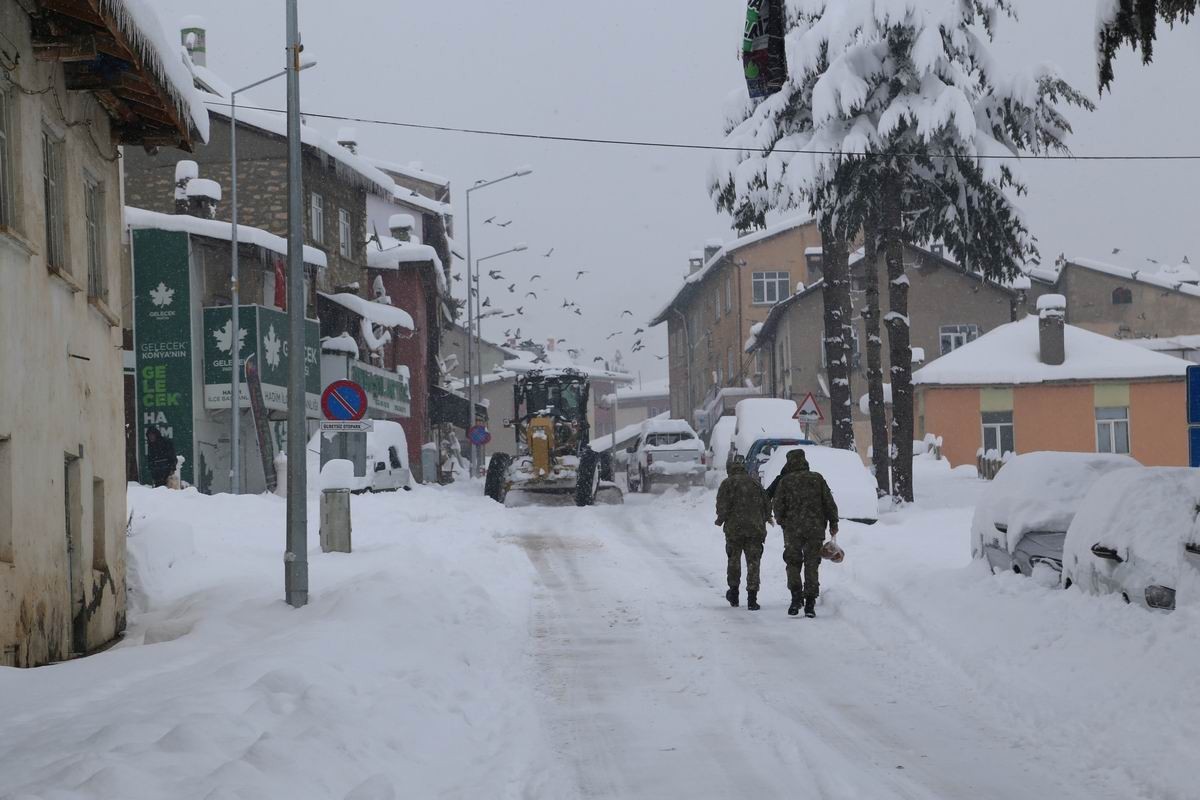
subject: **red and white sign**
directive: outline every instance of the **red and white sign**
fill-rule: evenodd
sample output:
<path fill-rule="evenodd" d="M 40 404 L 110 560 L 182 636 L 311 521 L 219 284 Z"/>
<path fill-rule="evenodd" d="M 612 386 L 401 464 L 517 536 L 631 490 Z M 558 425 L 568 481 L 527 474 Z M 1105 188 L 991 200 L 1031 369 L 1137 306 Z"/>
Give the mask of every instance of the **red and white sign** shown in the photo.
<path fill-rule="evenodd" d="M 795 415 L 794 419 L 807 423 L 811 423 L 820 422 L 824 420 L 823 414 L 813 394 L 810 392 L 799 406 Z"/>

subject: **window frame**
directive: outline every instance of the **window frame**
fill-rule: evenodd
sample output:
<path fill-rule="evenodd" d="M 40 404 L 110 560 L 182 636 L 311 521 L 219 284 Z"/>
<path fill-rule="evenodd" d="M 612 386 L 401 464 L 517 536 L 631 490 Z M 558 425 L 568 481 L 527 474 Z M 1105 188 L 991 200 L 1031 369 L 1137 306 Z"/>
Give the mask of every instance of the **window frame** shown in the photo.
<path fill-rule="evenodd" d="M 320 244 L 324 244 L 324 199 L 322 195 L 314 191 L 310 194 L 310 239 L 315 243 Z"/>
<path fill-rule="evenodd" d="M 1103 453 L 1125 455 L 1131 455 L 1132 443 L 1129 407 L 1095 407 L 1096 439 L 1096 453 Z M 1117 447 L 1119 426 L 1123 426 L 1125 450 L 1121 450 Z M 1102 447 L 1107 436 L 1108 450 Z"/>
<path fill-rule="evenodd" d="M 1120 286 L 1113 289 L 1111 296 L 1111 305 L 1133 305 L 1133 293 L 1131 289 L 1127 287 Z"/>
<path fill-rule="evenodd" d="M 16 128 L 14 121 L 14 108 L 17 96 L 0 76 L 0 230 L 15 230 L 17 214 L 16 192 L 14 143 Z"/>
<path fill-rule="evenodd" d="M 762 271 L 752 272 L 752 304 L 756 306 L 773 306 L 786 299 L 790 295 L 791 277 L 789 271 L 777 271 L 766 270 Z M 774 293 L 774 299 L 770 298 Z"/>
<path fill-rule="evenodd" d="M 1007 453 L 1016 453 L 1015 442 L 1015 423 L 1013 411 L 994 411 L 992 412 L 981 412 L 981 436 L 982 448 L 985 455 L 994 450 L 1002 457 Z M 996 447 L 988 447 L 989 430 L 994 430 Z M 1005 436 L 1005 429 L 1007 429 L 1010 447 L 1006 450 L 1004 446 Z"/>
<path fill-rule="evenodd" d="M 350 259 L 354 258 L 354 243 L 352 239 L 352 233 L 353 229 L 352 218 L 350 211 L 344 208 L 338 208 L 338 215 L 339 237 L 339 253 L 343 258 Z"/>
<path fill-rule="evenodd" d="M 70 274 L 67 254 L 67 235 L 65 181 L 65 141 L 47 126 L 42 128 L 42 167 L 45 232 L 45 263 L 51 270 Z"/>
<path fill-rule="evenodd" d="M 965 323 L 961 324 L 939 325 L 939 345 L 940 355 L 944 356 L 978 339 L 981 334 L 980 325 L 972 323 Z M 950 339 L 951 346 L 947 349 L 947 339 Z M 961 343 L 953 343 L 961 337 Z"/>
<path fill-rule="evenodd" d="M 87 287 L 88 297 L 107 304 L 109 295 L 107 267 L 105 256 L 105 227 L 104 222 L 105 188 L 102 182 L 86 172 L 83 179 L 84 221 L 88 271 L 87 278 Z"/>

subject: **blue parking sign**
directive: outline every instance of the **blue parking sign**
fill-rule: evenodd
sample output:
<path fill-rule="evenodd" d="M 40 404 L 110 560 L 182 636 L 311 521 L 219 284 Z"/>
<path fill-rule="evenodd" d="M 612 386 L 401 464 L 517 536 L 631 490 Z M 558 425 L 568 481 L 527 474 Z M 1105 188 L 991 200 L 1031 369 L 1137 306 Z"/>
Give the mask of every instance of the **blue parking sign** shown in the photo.
<path fill-rule="evenodd" d="M 1193 427 L 1189 428 L 1189 442 L 1190 466 L 1194 468 L 1200 468 L 1200 427 Z"/>
<path fill-rule="evenodd" d="M 1200 365 L 1195 365 L 1188 368 L 1187 377 L 1187 393 L 1188 425 L 1195 426 L 1200 426 Z"/>

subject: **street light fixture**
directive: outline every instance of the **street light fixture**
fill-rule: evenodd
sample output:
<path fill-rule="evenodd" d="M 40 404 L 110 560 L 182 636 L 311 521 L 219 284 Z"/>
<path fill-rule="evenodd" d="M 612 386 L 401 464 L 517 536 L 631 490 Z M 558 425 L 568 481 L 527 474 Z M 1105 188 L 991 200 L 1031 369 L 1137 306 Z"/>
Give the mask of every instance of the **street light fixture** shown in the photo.
<path fill-rule="evenodd" d="M 237 95 L 288 74 L 286 69 L 230 92 L 231 214 L 231 349 L 231 466 L 230 473 L 232 494 L 241 494 L 240 438 L 240 338 L 238 334 L 240 325 L 239 246 L 238 230 L 237 159 L 237 128 L 236 111 Z M 300 63 L 300 71 L 316 66 L 315 59 Z"/>
<path fill-rule="evenodd" d="M 483 317 L 481 303 L 481 294 L 479 282 L 480 270 L 479 265 L 486 261 L 514 253 L 526 251 L 529 247 L 524 243 L 519 243 L 511 248 L 477 259 L 474 272 L 474 301 L 468 295 L 468 304 L 473 307 L 473 330 L 468 329 L 468 345 L 474 342 L 473 354 L 474 362 L 468 361 L 468 379 L 474 388 L 476 380 L 479 386 L 472 393 L 482 395 L 482 351 L 481 330 Z M 478 448 L 473 446 L 471 452 L 473 468 L 479 462 Z"/>
<path fill-rule="evenodd" d="M 472 356 L 479 356 L 473 352 L 472 332 L 475 328 L 475 303 L 472 302 L 471 293 L 472 288 L 476 288 L 476 297 L 478 301 L 477 275 L 475 275 L 471 249 L 471 193 L 513 178 L 524 177 L 533 173 L 532 167 L 522 166 L 510 174 L 491 180 L 481 180 L 466 190 L 467 268 L 467 283 L 468 287 L 467 304 L 468 317 L 467 334 L 467 362 L 464 376 L 467 381 L 469 408 L 468 423 L 473 425 L 476 406 L 475 387 L 472 374 L 475 361 Z M 476 448 L 471 447 L 471 465 L 473 478 L 478 474 L 479 463 Z"/>

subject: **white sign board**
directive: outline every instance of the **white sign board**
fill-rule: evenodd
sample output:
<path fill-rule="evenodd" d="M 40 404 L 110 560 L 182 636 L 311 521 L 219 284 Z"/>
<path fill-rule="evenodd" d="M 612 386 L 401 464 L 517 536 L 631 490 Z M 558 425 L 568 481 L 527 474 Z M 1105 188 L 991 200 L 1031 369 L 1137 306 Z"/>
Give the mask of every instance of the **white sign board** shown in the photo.
<path fill-rule="evenodd" d="M 795 419 L 805 423 L 814 423 L 824 421 L 824 416 L 813 394 L 810 392 L 799 406 L 794 417 Z"/>
<path fill-rule="evenodd" d="M 373 420 L 349 421 L 339 421 L 323 420 L 321 423 L 321 433 L 358 433 L 373 432 L 374 428 Z"/>

